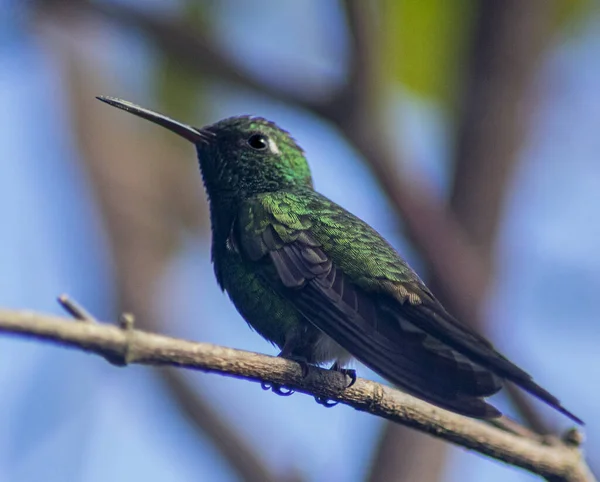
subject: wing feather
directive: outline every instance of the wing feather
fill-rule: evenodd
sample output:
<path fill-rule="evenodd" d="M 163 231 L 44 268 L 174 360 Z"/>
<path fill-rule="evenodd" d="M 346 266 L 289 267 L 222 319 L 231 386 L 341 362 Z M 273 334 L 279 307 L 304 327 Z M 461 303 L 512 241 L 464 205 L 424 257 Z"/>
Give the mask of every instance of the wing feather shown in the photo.
<path fill-rule="evenodd" d="M 357 239 L 363 249 L 369 240 L 375 240 L 378 249 L 370 251 L 375 257 L 382 248 L 387 258 L 401 264 L 403 276 L 387 277 L 381 257 L 371 262 L 359 259 L 360 269 L 354 264 L 336 264 L 335 250 L 338 246 L 324 242 L 333 228 L 341 226 L 336 219 L 320 216 L 319 203 L 309 206 L 288 194 L 269 193 L 240 212 L 239 235 L 242 250 L 250 261 L 259 262 L 257 266 L 271 285 L 293 303 L 308 321 L 324 332 L 366 365 L 397 386 L 435 404 L 465 415 L 480 418 L 493 418 L 501 414 L 483 399 L 499 391 L 505 378 L 518 384 L 576 421 L 582 422 L 561 406 L 557 399 L 533 382 L 531 377 L 496 351 L 487 340 L 449 315 L 421 281 L 388 245 L 372 229 L 366 237 Z M 342 210 L 340 215 L 345 223 L 363 223 Z M 295 202 L 296 213 L 287 212 Z M 351 246 L 346 249 L 361 254 Z M 345 268 L 354 271 L 350 277 Z"/>
<path fill-rule="evenodd" d="M 285 244 L 273 227 L 268 226 L 254 243 L 267 248 L 268 256 L 276 271 L 279 280 L 288 291 L 285 295 L 293 300 L 307 319 L 345 347 L 355 356 L 391 382 L 407 391 L 436 404 L 467 415 L 483 418 L 498 416 L 498 411 L 479 397 L 494 393 L 501 388 L 500 381 L 490 372 L 479 367 L 403 319 L 397 319 L 391 310 L 386 311 L 377 306 L 378 300 L 348 280 L 347 276 L 335 266 L 316 241 L 306 232 Z M 251 248 L 249 252 L 259 252 L 263 249 Z"/>

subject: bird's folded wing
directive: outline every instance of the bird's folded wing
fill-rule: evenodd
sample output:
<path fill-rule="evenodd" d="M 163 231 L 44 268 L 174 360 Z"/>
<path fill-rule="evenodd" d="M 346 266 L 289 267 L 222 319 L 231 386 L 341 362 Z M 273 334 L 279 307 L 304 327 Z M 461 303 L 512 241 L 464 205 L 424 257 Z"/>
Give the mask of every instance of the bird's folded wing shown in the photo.
<path fill-rule="evenodd" d="M 244 206 L 239 216 L 239 241 L 242 250 L 279 292 L 294 303 L 310 322 L 334 339 L 354 356 L 394 384 L 433 403 L 470 416 L 485 418 L 495 417 L 500 413 L 481 398 L 501 389 L 501 379 L 411 322 L 405 315 L 404 305 L 410 305 L 408 299 L 404 304 L 395 299 L 383 290 L 379 293 L 371 291 L 352 281 L 325 251 L 313 232 L 315 212 L 310 216 L 300 216 L 292 201 L 273 205 L 274 200 L 262 198 L 251 206 Z"/>

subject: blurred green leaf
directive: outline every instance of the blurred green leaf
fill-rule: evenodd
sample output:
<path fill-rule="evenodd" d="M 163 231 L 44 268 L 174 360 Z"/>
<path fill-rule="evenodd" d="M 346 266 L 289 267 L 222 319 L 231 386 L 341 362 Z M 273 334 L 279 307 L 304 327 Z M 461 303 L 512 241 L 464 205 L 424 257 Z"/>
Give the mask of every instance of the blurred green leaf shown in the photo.
<path fill-rule="evenodd" d="M 170 116 L 186 121 L 191 122 L 197 114 L 197 103 L 198 95 L 201 85 L 201 80 L 198 76 L 193 74 L 187 69 L 178 64 L 173 59 L 163 55 L 160 62 L 156 80 L 157 84 L 157 97 L 162 110 L 169 113 Z"/>
<path fill-rule="evenodd" d="M 473 0 L 419 0 L 382 0 L 382 11 L 384 76 L 390 81 L 399 82 L 422 96 L 429 97 L 447 104 L 454 98 L 459 77 L 462 71 L 472 28 L 474 13 L 477 3 Z"/>
<path fill-rule="evenodd" d="M 475 0 L 456 0 L 452 1 L 438 0 L 381 0 L 381 17 L 383 32 L 383 50 L 384 78 L 391 82 L 398 82 L 420 95 L 442 103 L 446 108 L 452 108 L 458 88 L 464 74 L 479 2 Z M 548 8 L 553 8 L 556 13 L 556 29 L 560 29 L 577 21 L 590 4 L 590 0 L 558 0 L 554 2 L 548 2 Z"/>
<path fill-rule="evenodd" d="M 559 0 L 556 9 L 556 27 L 560 29 L 571 26 L 579 22 L 584 17 L 583 14 L 595 3 L 588 0 Z"/>
<path fill-rule="evenodd" d="M 156 74 L 156 94 L 162 109 L 174 117 L 191 122 L 197 115 L 199 95 L 202 91 L 202 78 L 185 66 L 180 64 L 174 59 L 162 53 Z M 203 29 L 206 24 L 206 17 L 210 17 L 210 10 L 205 5 L 204 1 L 188 1 L 183 4 L 181 14 L 184 22 L 192 28 Z"/>

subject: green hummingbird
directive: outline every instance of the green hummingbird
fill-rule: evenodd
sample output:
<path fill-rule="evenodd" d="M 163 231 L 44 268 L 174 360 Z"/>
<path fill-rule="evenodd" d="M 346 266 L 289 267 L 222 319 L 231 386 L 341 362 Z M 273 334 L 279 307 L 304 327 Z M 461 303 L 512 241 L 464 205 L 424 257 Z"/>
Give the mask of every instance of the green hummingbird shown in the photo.
<path fill-rule="evenodd" d="M 217 281 L 250 326 L 281 350 L 280 356 L 311 364 L 333 363 L 331 368 L 349 374 L 355 381 L 355 373 L 343 368 L 354 357 L 399 388 L 431 403 L 457 413 L 476 418 L 491 419 L 502 414 L 484 399 L 497 393 L 507 380 L 514 383 L 581 425 L 581 420 L 562 406 L 558 399 L 534 382 L 531 376 L 497 351 L 489 341 L 450 315 L 418 276 L 384 238 L 365 222 L 314 190 L 311 174 L 304 152 L 289 133 L 264 118 L 248 116 L 231 117 L 202 128 L 195 128 L 123 100 L 109 97 L 97 97 L 101 101 L 156 123 L 191 141 L 196 147 L 205 188 L 209 200 L 212 231 L 212 260 Z"/>

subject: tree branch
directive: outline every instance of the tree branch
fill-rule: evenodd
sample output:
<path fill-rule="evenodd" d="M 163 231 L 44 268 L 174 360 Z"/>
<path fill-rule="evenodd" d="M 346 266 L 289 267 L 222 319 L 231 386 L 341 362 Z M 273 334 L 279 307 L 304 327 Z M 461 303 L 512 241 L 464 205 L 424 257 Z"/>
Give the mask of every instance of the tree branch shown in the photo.
<path fill-rule="evenodd" d="M 343 375 L 315 367 L 305 379 L 297 363 L 280 358 L 203 343 L 192 342 L 137 330 L 131 324 L 121 327 L 97 323 L 73 322 L 69 319 L 21 311 L 0 310 L 0 332 L 48 341 L 99 355 L 109 360 L 119 360 L 126 364 L 132 363 L 149 365 L 185 367 L 231 376 L 248 380 L 282 384 L 299 392 L 333 399 L 359 410 L 408 426 L 499 460 L 522 468 L 553 481 L 576 482 L 589 482 L 594 480 L 577 446 L 580 437 L 570 437 L 571 445 L 558 441 L 553 445 L 547 445 L 503 431 L 490 425 L 440 409 L 416 398 L 380 384 L 360 379 L 350 388 L 345 389 L 346 380 Z"/>

